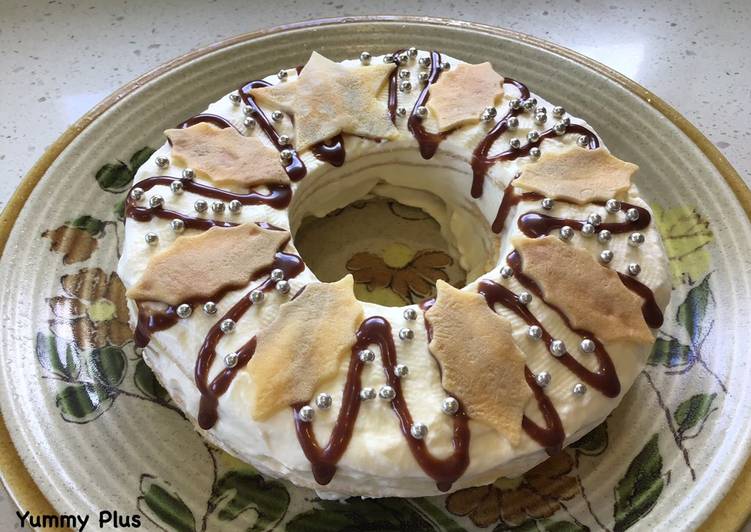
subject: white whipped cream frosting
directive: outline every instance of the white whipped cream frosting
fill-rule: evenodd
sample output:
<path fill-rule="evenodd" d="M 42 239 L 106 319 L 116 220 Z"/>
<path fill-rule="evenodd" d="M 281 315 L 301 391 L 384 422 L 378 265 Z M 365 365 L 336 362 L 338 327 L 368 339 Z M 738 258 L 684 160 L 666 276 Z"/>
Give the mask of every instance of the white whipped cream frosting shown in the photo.
<path fill-rule="evenodd" d="M 302 181 L 292 184 L 293 200 L 288 209 L 274 209 L 266 205 L 244 206 L 240 213 L 196 214 L 192 205 L 200 196 L 186 191 L 178 196 L 162 185 L 147 191 L 143 204 L 153 195 L 162 195 L 166 207 L 194 216 L 216 216 L 239 223 L 266 222 L 295 232 L 305 216 L 321 216 L 369 195 L 385 196 L 424 210 L 439 222 L 443 235 L 455 251 L 470 281 L 463 290 L 476 291 L 478 280 L 490 279 L 518 292 L 524 290 L 515 279 L 501 280 L 499 270 L 511 248 L 510 238 L 519 231 L 514 220 L 525 211 L 540 211 L 539 202 L 522 202 L 511 211 L 502 235 L 489 231 L 507 184 L 531 159 L 527 156 L 493 165 L 486 176 L 482 198 L 471 199 L 471 153 L 492 126 L 481 122 L 460 128 L 445 139 L 433 159 L 423 160 L 405 117 L 397 117 L 400 138 L 380 143 L 344 134 L 346 161 L 339 169 L 316 159 L 309 150 L 300 154 L 309 172 Z M 374 399 L 361 406 L 352 437 L 330 484 L 317 485 L 297 438 L 291 409 L 283 409 L 263 422 L 254 421 L 250 412 L 254 382 L 242 370 L 219 401 L 217 424 L 203 435 L 215 444 L 266 473 L 316 490 L 321 497 L 334 498 L 356 495 L 367 497 L 439 495 L 436 485 L 413 458 L 389 401 Z M 544 342 L 529 339 L 527 325 L 517 316 L 498 304 L 496 311 L 511 321 L 514 338 L 533 374 L 546 371 L 553 377 L 545 392 L 558 412 L 570 444 L 604 420 L 618 404 L 644 366 L 650 347 L 623 343 L 606 344 L 621 384 L 621 395 L 609 399 L 593 388 L 582 396 L 571 394 L 578 379 L 549 353 Z M 365 317 L 380 315 L 391 323 L 399 363 L 410 367 L 401 385 L 414 420 L 428 425 L 427 447 L 436 457 L 447 457 L 452 451 L 453 418 L 441 412 L 441 402 L 447 395 L 441 386 L 439 366 L 428 350 L 422 311 L 416 321 L 406 321 L 401 308 L 362 303 Z M 240 298 L 249 293 L 250 287 L 226 294 L 213 317 L 198 310 L 169 329 L 154 333 L 143 356 L 178 406 L 195 421 L 200 398 L 194 379 L 194 367 L 200 346 L 212 325 Z M 499 477 L 519 475 L 548 457 L 540 445 L 523 433 L 520 444 L 513 446 L 490 426 L 471 420 L 470 461 L 467 469 L 451 490 L 489 483 Z M 631 261 L 642 265 L 639 280 L 654 292 L 658 305 L 664 310 L 671 294 L 667 257 L 655 223 L 643 230 L 646 240 L 638 249 L 627 245 L 628 233 L 613 236 L 607 248 L 615 253 L 610 268 L 623 272 Z M 137 282 L 151 257 L 178 238 L 166 220 L 155 218 L 146 223 L 128 219 L 118 273 L 127 288 Z M 224 368 L 224 358 L 273 321 L 279 306 L 291 297 L 271 291 L 261 305 L 254 305 L 237 324 L 235 331 L 220 340 L 209 380 Z M 529 307 L 553 337 L 564 341 L 573 356 L 589 369 L 596 369 L 596 358 L 578 350 L 580 340 L 549 307 L 534 297 Z M 336 421 L 350 358 L 344 357 L 336 377 L 316 391 L 330 393 L 334 401 L 330 410 L 316 410 L 313 428 L 319 443 L 324 446 Z M 610 214 L 602 207 L 557 202 L 548 215 L 581 219 L 596 211 L 607 221 L 623 220 L 623 213 Z M 170 146 L 166 143 L 137 171 L 135 182 L 156 175 L 181 176 L 182 166 L 157 167 L 156 156 L 170 157 Z M 512 137 L 525 138 L 528 131 L 544 129 L 534 124 L 532 113 L 521 113 L 517 131 L 503 133 L 491 150 L 491 155 L 506 150 Z M 243 131 L 243 111 L 226 95 L 205 111 L 224 117 Z M 416 81 L 420 68 L 414 59 L 407 65 L 414 87 L 411 92 L 398 92 L 398 105 L 411 110 L 422 86 Z M 362 385 L 378 389 L 386 383 L 379 355 L 362 373 Z M 576 233 L 570 243 L 597 256 L 605 247 L 595 239 Z M 541 151 L 558 150 L 577 141 L 576 133 L 543 140 Z M 308 268 L 290 281 L 290 295 L 317 278 Z M 501 116 L 518 92 L 507 84 L 503 100 L 497 107 Z M 533 398 L 524 414 L 544 427 L 544 422 Z M 633 185 L 624 200 L 647 208 Z M 397 337 L 401 327 L 414 329 L 414 339 L 404 342 Z M 294 128 L 287 117 L 276 128 L 293 138 Z M 156 246 L 145 244 L 145 233 L 154 232 L 160 237 Z M 270 144 L 260 128 L 247 132 Z M 137 316 L 134 302 L 129 301 L 132 326 Z M 461 61 L 444 55 L 444 60 L 456 66 Z M 551 108 L 550 103 L 533 94 L 541 105 Z M 359 61 L 343 61 L 345 65 L 360 67 Z M 265 80 L 280 83 L 275 75 Z M 587 124 L 571 116 L 572 123 Z M 388 97 L 386 86 L 379 97 Z M 288 81 L 296 77 L 290 69 Z"/>

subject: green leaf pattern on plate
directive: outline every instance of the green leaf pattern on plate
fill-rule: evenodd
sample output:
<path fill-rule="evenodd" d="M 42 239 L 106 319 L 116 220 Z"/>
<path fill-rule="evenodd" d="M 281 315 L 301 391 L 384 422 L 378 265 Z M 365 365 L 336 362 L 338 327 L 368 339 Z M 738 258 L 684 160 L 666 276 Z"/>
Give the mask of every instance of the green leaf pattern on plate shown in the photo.
<path fill-rule="evenodd" d="M 155 150 L 145 146 L 130 156 L 129 164 L 122 161 L 118 161 L 114 163 L 108 163 L 102 166 L 97 172 L 95 177 L 96 181 L 103 190 L 113 193 L 121 193 L 129 188 L 137 170 L 153 153 Z"/>
<path fill-rule="evenodd" d="M 133 378 L 135 386 L 141 393 L 150 398 L 162 402 L 166 402 L 170 399 L 167 390 L 161 384 L 143 359 L 139 359 L 136 364 Z"/>
<path fill-rule="evenodd" d="M 684 440 L 688 431 L 699 425 L 699 429 L 696 433 L 700 432 L 701 427 L 712 413 L 718 409 L 714 404 L 717 397 L 717 393 L 708 394 L 704 393 L 694 395 L 680 404 L 676 409 L 673 416 L 677 424 L 678 432 Z"/>
<path fill-rule="evenodd" d="M 570 446 L 570 448 L 575 449 L 577 452 L 587 456 L 598 456 L 604 452 L 608 446 L 608 438 L 607 423 L 603 422 L 592 430 L 586 435 Z"/>
<path fill-rule="evenodd" d="M 102 386 L 84 381 L 83 383 L 67 386 L 57 394 L 55 404 L 59 408 L 62 418 L 69 422 L 82 424 L 95 420 L 111 407 L 117 395 L 114 391 Z"/>
<path fill-rule="evenodd" d="M 614 531 L 619 532 L 627 529 L 652 510 L 664 488 L 665 482 L 662 475 L 662 458 L 658 444 L 658 434 L 654 434 L 651 438 L 630 464 L 626 473 L 618 482 L 615 488 L 614 519 Z"/>
<path fill-rule="evenodd" d="M 121 348 L 114 346 L 105 346 L 107 347 L 93 349 L 88 358 L 88 364 L 89 372 L 97 382 L 106 387 L 114 387 L 118 385 L 123 381 L 127 364 L 126 356 Z"/>
<path fill-rule="evenodd" d="M 290 497 L 282 483 L 275 481 L 268 481 L 259 474 L 243 471 L 229 471 L 218 480 L 215 491 L 209 501 L 209 507 L 218 509 L 217 518 L 222 521 L 233 521 L 242 514 L 252 510 L 256 513 L 257 517 L 255 522 L 249 530 L 254 532 L 269 529 L 279 522 L 285 514 L 289 505 Z"/>
<path fill-rule="evenodd" d="M 304 513 L 300 513 L 287 523 L 286 532 L 299 532 L 328 531 L 332 532 L 365 531 L 434 531 L 438 529 L 425 517 L 406 499 L 393 498 L 377 499 L 369 499 L 351 498 L 344 502 L 320 500 L 316 501 L 317 507 Z"/>
<path fill-rule="evenodd" d="M 162 483 L 151 475 L 145 474 L 141 476 L 140 491 L 137 505 L 139 510 L 153 523 L 165 530 L 180 532 L 196 532 L 196 521 L 194 515 L 180 496 L 170 485 Z"/>
<path fill-rule="evenodd" d="M 63 341 L 52 335 L 46 335 L 40 332 L 36 338 L 36 349 L 37 359 L 41 366 L 57 377 L 69 381 L 75 379 L 79 375 L 80 369 L 79 355 L 75 348 L 72 344 Z"/>

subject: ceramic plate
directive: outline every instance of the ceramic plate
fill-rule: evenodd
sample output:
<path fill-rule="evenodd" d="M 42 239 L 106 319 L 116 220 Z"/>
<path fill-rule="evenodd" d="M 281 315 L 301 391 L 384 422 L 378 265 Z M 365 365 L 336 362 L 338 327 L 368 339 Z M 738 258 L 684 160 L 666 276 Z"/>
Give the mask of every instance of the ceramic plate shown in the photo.
<path fill-rule="evenodd" d="M 61 138 L 32 171 L 4 213 L 0 245 L 7 238 L 0 267 L 0 305 L 3 321 L 0 356 L 0 395 L 4 419 L 2 461 L 5 480 L 22 507 L 41 513 L 53 506 L 58 512 L 98 515 L 100 510 L 117 511 L 119 521 L 140 513 L 143 530 L 253 529 L 399 530 L 568 530 L 687 529 L 709 520 L 718 528 L 737 527 L 748 513 L 749 476 L 742 473 L 751 446 L 751 366 L 747 361 L 751 276 L 743 259 L 751 247 L 748 190 L 720 154 L 683 118 L 639 86 L 589 59 L 530 37 L 480 25 L 420 18 L 366 18 L 309 22 L 236 38 L 178 59 L 132 83 L 101 104 Z M 120 280 L 114 272 L 123 234 L 122 205 L 134 171 L 163 140 L 160 133 L 246 81 L 304 61 L 313 49 L 339 60 L 365 50 L 381 53 L 407 46 L 439 50 L 472 63 L 491 60 L 497 71 L 524 81 L 536 92 L 590 121 L 618 157 L 639 163 L 638 186 L 652 206 L 670 256 L 674 292 L 650 362 L 620 407 L 600 426 L 575 445 L 520 478 L 433 498 L 327 502 L 316 500 L 313 492 L 267 478 L 203 442 L 134 352 Z M 372 259 L 388 268 L 404 268 L 421 251 L 399 249 L 400 265 L 389 264 L 389 256 Z"/>

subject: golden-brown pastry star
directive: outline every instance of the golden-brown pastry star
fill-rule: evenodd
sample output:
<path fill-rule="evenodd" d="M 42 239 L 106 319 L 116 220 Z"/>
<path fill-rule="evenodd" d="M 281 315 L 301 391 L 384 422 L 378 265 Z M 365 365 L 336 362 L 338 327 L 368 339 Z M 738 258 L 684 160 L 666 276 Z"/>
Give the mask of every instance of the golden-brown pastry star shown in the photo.
<path fill-rule="evenodd" d="M 440 365 L 443 388 L 461 401 L 470 418 L 487 423 L 509 440 L 512 445 L 516 445 L 520 439 L 524 409 L 532 393 L 525 379 L 525 358 L 512 338 L 510 321 L 491 310 L 482 295 L 476 292 L 465 292 L 457 289 L 438 279 L 436 303 L 425 313 L 432 327 L 433 336 L 429 346 L 431 352 Z"/>
<path fill-rule="evenodd" d="M 523 272 L 534 280 L 542 290 L 546 302 L 559 308 L 568 318 L 574 328 L 588 330 L 603 342 L 615 342 L 619 341 L 649 344 L 654 343 L 654 337 L 642 314 L 642 298 L 624 286 L 616 272 L 602 265 L 585 250 L 563 242 L 558 238 L 553 236 L 531 239 L 517 236 L 512 239 L 512 243 L 521 256 Z"/>
<path fill-rule="evenodd" d="M 351 67 L 334 62 L 314 51 L 297 79 L 267 87 L 253 89 L 249 92 L 257 102 L 265 106 L 282 110 L 294 116 L 295 137 L 294 146 L 296 150 L 301 151 L 317 143 L 331 138 L 341 133 L 346 133 L 371 138 L 394 139 L 399 133 L 390 120 L 386 95 L 380 93 L 395 65 L 391 64 Z"/>
<path fill-rule="evenodd" d="M 496 73 L 488 61 L 477 65 L 461 64 L 447 72 L 443 72 L 436 83 L 430 87 L 427 103 L 428 108 L 437 121 L 439 131 L 443 132 L 465 123 L 479 121 L 481 114 L 486 107 L 492 107 L 501 100 L 503 93 L 503 77 Z"/>
<path fill-rule="evenodd" d="M 172 142 L 172 157 L 175 162 L 192 168 L 200 177 L 210 179 L 216 186 L 249 189 L 260 184 L 287 184 L 289 180 L 280 163 L 278 152 L 254 137 L 246 137 L 230 127 L 222 129 L 207 123 L 199 123 L 187 128 L 166 130 L 165 134 Z"/>
<path fill-rule="evenodd" d="M 606 149 L 601 147 L 593 150 L 572 146 L 555 152 L 543 150 L 540 159 L 524 167 L 520 177 L 514 181 L 514 185 L 525 190 L 537 192 L 551 198 L 568 200 L 581 204 L 601 200 L 607 200 L 628 189 L 631 183 L 631 178 L 638 169 L 637 165 L 617 159 Z"/>
<path fill-rule="evenodd" d="M 150 258 L 146 268 L 138 282 L 126 292 L 129 298 L 141 301 L 156 301 L 174 305 L 195 300 L 209 301 L 218 293 L 231 289 L 243 287 L 259 272 L 269 267 L 272 263 L 276 252 L 284 246 L 290 237 L 289 232 L 263 229 L 252 222 L 230 228 L 214 227 L 200 234 L 181 236 L 169 247 Z"/>
<path fill-rule="evenodd" d="M 264 420 L 279 410 L 296 403 L 309 401 L 320 384 L 335 375 L 343 359 L 349 354 L 356 339 L 355 333 L 362 319 L 363 312 L 361 303 L 355 299 L 353 290 L 354 282 L 351 274 L 334 283 L 312 283 L 306 286 L 302 293 L 290 301 L 281 305 L 274 321 L 258 334 L 257 346 L 253 357 L 244 371 L 249 372 L 255 387 L 251 415 L 255 420 Z"/>

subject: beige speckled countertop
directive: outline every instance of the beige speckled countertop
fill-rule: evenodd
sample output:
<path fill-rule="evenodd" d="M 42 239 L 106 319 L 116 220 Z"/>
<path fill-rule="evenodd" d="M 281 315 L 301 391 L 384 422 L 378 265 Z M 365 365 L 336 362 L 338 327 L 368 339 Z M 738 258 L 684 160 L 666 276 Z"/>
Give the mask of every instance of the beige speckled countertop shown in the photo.
<path fill-rule="evenodd" d="M 747 0 L 718 1 L 580 0 L 565 2 L 530 0 L 520 2 L 441 0 L 371 0 L 367 2 L 343 0 L 208 1 L 204 0 L 112 1 L 31 0 L 24 2 L 0 1 L 0 124 L 0 209 L 4 206 L 30 166 L 65 128 L 100 100 L 131 79 L 180 54 L 233 35 L 293 21 L 334 16 L 370 14 L 404 14 L 449 17 L 506 27 L 556 42 L 605 63 L 653 91 L 694 123 L 727 157 L 747 183 L 751 183 L 751 150 L 747 149 L 751 134 L 741 118 L 751 98 L 751 42 L 747 36 L 751 23 L 751 3 Z M 12 501 L 0 487 L 0 529 L 20 528 Z"/>

